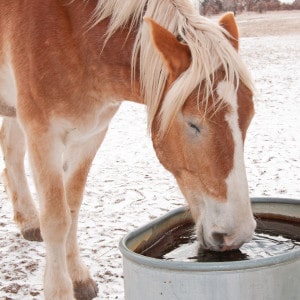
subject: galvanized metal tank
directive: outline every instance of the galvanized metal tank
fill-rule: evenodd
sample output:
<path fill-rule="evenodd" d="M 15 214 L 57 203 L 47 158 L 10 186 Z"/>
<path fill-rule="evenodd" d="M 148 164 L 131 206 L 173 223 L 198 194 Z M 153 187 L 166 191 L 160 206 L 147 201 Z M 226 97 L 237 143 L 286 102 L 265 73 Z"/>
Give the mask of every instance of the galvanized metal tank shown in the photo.
<path fill-rule="evenodd" d="M 133 252 L 142 244 L 156 236 L 190 219 L 189 212 L 184 207 L 171 212 L 160 218 L 130 233 L 120 241 L 120 250 L 123 255 L 123 264 L 125 287 L 125 300 L 154 300 L 158 299 L 171 300 L 261 300 L 300 300 L 300 249 L 272 257 L 251 260 L 228 262 L 208 262 L 204 263 L 194 262 L 183 262 L 169 261 L 147 257 Z M 275 215 L 279 218 L 284 217 L 294 218 L 300 222 L 300 201 L 291 199 L 269 198 L 252 198 L 252 207 L 254 213 Z"/>

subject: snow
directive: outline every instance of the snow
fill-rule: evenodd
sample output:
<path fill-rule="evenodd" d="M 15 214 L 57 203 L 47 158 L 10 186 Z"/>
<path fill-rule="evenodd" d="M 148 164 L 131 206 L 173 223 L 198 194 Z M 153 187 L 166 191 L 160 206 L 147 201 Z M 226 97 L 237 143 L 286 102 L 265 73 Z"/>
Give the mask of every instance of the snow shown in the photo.
<path fill-rule="evenodd" d="M 291 4 L 295 2 L 295 0 L 280 0 L 279 2 L 287 4 Z"/>
<path fill-rule="evenodd" d="M 299 197 L 300 193 L 300 133 L 300 103 L 299 99 L 300 95 L 300 36 L 289 36 L 254 38 L 248 38 L 242 41 L 245 60 L 252 70 L 252 74 L 256 81 L 257 94 L 256 99 L 256 115 L 248 133 L 245 153 L 247 162 L 250 185 L 250 191 L 252 195 Z M 253 49 L 260 49 L 259 53 Z"/>
<path fill-rule="evenodd" d="M 118 247 L 119 240 L 128 232 L 179 206 L 185 205 L 185 201 L 181 195 L 174 179 L 159 163 L 153 150 L 150 138 L 147 133 L 145 107 L 125 101 L 112 122 L 106 138 L 94 161 L 88 180 L 79 225 L 79 240 L 82 251 L 82 255 L 99 287 L 99 295 L 97 299 L 124 299 L 122 271 L 122 259 Z M 245 148 L 245 156 L 251 196 L 268 196 L 300 199 L 300 119 L 300 32 L 278 36 L 274 35 L 268 36 L 260 35 L 241 38 L 241 53 L 255 80 L 257 92 L 255 98 L 256 114 L 248 132 Z M 12 206 L 7 197 L 1 182 L 0 207 L 0 300 L 38 300 L 43 299 L 42 287 L 45 251 L 43 243 L 31 242 L 22 239 L 12 219 Z M 27 161 L 27 175 L 31 185 L 33 194 L 36 198 Z M 4 168 L 2 160 L 0 169 Z"/>

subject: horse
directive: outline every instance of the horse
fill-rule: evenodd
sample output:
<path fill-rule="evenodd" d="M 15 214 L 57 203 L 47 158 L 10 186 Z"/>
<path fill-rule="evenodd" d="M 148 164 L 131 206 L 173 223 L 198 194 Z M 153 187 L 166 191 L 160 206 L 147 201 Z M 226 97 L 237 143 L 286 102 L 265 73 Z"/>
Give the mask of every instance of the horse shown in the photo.
<path fill-rule="evenodd" d="M 254 88 L 252 79 L 238 52 L 239 44 L 238 29 L 233 14 L 227 13 L 216 23 L 200 15 L 188 0 L 89 0 L 83 1 L 75 0 L 11 1 L 0 1 L 0 110 L 3 120 L 1 131 L 1 144 L 5 162 L 3 176 L 7 192 L 13 203 L 14 218 L 25 239 L 45 241 L 46 265 L 44 276 L 44 299 L 93 299 L 98 294 L 98 288 L 81 258 L 76 236 L 79 211 L 89 170 L 94 157 L 104 138 L 112 118 L 118 109 L 123 99 L 144 104 L 147 109 L 148 128 L 158 160 L 175 178 L 189 206 L 194 221 L 200 247 L 215 251 L 224 251 L 238 248 L 252 238 L 256 225 L 251 209 L 244 159 L 244 145 L 247 129 L 254 114 L 253 94 Z M 39 201 L 39 211 L 35 205 L 30 194 L 24 171 L 24 155 L 27 150 Z"/>

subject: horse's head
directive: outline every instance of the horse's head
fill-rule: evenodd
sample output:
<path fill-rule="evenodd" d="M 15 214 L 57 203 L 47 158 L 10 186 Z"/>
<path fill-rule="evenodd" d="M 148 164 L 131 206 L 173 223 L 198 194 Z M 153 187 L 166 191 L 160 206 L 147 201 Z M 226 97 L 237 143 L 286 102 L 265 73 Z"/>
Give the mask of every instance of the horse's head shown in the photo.
<path fill-rule="evenodd" d="M 218 64 L 212 75 L 212 84 L 209 90 L 205 89 L 205 82 L 200 83 L 187 98 L 183 105 L 176 114 L 163 134 L 161 132 L 163 114 L 158 113 L 152 124 L 152 138 L 155 150 L 160 161 L 175 177 L 181 190 L 188 202 L 195 222 L 199 240 L 202 247 L 213 250 L 222 251 L 239 248 L 242 244 L 251 240 L 256 224 L 253 217 L 249 197 L 248 187 L 245 169 L 243 147 L 247 129 L 254 113 L 251 90 L 240 80 L 229 82 L 223 67 Z M 169 77 L 165 95 L 177 79 L 189 69 L 192 60 L 189 46 L 178 41 L 175 36 L 151 20 L 147 20 L 150 25 L 154 44 L 168 68 Z M 232 50 L 237 51 L 238 45 L 237 27 L 233 16 L 228 15 L 219 22 L 231 35 L 223 38 L 229 40 L 233 46 Z M 163 98 L 160 109 L 166 109 Z M 183 83 L 182 89 L 186 88 Z"/>

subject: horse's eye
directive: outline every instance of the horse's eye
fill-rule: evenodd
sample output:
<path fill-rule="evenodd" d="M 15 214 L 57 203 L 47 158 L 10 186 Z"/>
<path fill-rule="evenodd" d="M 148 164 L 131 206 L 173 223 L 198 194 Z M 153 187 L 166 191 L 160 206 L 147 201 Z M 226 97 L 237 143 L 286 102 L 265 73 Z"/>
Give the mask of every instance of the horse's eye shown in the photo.
<path fill-rule="evenodd" d="M 189 126 L 193 129 L 194 129 L 196 134 L 200 134 L 201 131 L 199 127 L 193 123 L 189 122 Z"/>
<path fill-rule="evenodd" d="M 181 35 L 177 35 L 176 38 L 180 43 L 181 41 L 182 43 L 183 39 Z"/>

